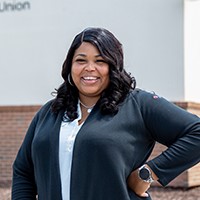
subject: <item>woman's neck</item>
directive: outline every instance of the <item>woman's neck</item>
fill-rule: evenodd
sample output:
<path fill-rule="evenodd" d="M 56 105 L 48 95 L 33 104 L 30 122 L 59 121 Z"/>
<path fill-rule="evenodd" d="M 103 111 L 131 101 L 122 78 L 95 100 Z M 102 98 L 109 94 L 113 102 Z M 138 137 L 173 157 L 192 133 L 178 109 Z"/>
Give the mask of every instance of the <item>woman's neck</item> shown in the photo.
<path fill-rule="evenodd" d="M 89 97 L 81 95 L 80 97 L 79 95 L 79 99 L 81 106 L 87 109 L 89 109 L 95 106 L 95 105 L 99 99 L 101 97 Z"/>

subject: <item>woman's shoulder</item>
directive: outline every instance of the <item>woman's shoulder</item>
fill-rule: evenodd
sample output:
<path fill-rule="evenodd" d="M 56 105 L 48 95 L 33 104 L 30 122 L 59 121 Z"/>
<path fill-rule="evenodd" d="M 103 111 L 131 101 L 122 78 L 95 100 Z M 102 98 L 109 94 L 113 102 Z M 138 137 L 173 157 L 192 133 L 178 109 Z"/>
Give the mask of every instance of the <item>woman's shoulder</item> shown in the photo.
<path fill-rule="evenodd" d="M 53 104 L 54 99 L 52 99 L 48 101 L 43 104 L 39 110 L 39 112 L 42 112 L 44 110 L 49 110 L 47 109 L 51 108 L 52 102 Z"/>
<path fill-rule="evenodd" d="M 148 100 L 150 97 L 150 99 L 154 98 L 152 99 L 161 98 L 153 91 L 148 91 L 138 88 L 135 89 L 130 91 L 129 96 L 136 99 L 141 99 L 145 100 L 143 99 Z"/>
<path fill-rule="evenodd" d="M 38 116 L 42 116 L 49 112 L 52 113 L 51 106 L 54 100 L 52 99 L 43 104 L 37 112 L 36 115 L 36 116 L 40 117 Z"/>
<path fill-rule="evenodd" d="M 138 104 L 137 105 L 144 108 L 144 107 L 148 106 L 148 107 L 152 105 L 153 106 L 157 106 L 159 104 L 166 104 L 168 101 L 164 98 L 160 96 L 153 91 L 148 91 L 138 88 L 135 89 L 131 91 L 130 90 L 129 96 L 129 100 L 134 101 Z"/>

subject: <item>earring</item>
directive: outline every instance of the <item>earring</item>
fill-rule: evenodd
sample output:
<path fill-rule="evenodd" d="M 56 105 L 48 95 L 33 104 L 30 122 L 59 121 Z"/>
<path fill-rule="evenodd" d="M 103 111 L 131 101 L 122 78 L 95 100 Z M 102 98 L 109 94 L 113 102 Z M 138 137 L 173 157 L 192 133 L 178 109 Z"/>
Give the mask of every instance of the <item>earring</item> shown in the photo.
<path fill-rule="evenodd" d="M 70 74 L 68 74 L 68 81 L 71 86 L 75 86 L 71 83 L 70 77 Z"/>

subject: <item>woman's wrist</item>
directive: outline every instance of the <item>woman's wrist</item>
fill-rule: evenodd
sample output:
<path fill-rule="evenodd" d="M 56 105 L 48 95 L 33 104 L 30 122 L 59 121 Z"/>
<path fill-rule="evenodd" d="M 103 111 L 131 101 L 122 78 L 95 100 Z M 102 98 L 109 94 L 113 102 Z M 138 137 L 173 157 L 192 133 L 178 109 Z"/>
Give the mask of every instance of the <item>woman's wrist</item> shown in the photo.
<path fill-rule="evenodd" d="M 152 176 L 152 171 L 151 173 L 152 169 L 151 171 L 148 166 L 145 164 L 141 166 L 137 171 L 138 171 L 138 175 L 139 179 L 141 179 L 143 181 L 151 184 L 154 180 Z"/>
<path fill-rule="evenodd" d="M 150 170 L 152 178 L 154 181 L 157 181 L 158 179 L 157 175 L 155 174 L 148 164 L 145 164 L 146 167 Z"/>
<path fill-rule="evenodd" d="M 152 180 L 157 181 L 158 179 L 158 178 L 151 168 L 146 164 L 142 166 L 143 167 L 144 166 L 149 170 L 145 171 L 147 172 L 147 174 L 142 174 L 144 175 L 143 178 L 147 180 L 143 180 L 140 176 L 139 171 L 141 168 L 141 167 L 139 168 L 133 171 L 132 172 L 130 175 L 127 180 L 127 184 L 129 188 L 133 190 L 137 195 L 143 197 L 147 197 L 148 195 L 146 191 L 148 190 L 150 186 L 152 181 L 148 181 L 148 173 L 148 171 L 152 178 Z"/>

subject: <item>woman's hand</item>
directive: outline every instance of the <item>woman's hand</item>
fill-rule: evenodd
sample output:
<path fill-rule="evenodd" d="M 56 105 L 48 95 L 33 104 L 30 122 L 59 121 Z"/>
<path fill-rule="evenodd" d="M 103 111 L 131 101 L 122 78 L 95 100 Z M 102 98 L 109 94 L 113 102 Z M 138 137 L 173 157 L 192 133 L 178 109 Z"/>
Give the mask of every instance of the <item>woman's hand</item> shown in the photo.
<path fill-rule="evenodd" d="M 138 169 L 134 171 L 133 171 L 128 178 L 127 183 L 129 188 L 137 194 L 138 196 L 143 197 L 148 197 L 148 193 L 146 192 L 149 188 L 150 187 L 150 183 L 144 181 L 139 178 L 138 173 Z"/>
<path fill-rule="evenodd" d="M 140 169 L 138 169 L 134 171 L 130 174 L 130 175 L 127 180 L 128 187 L 134 191 L 138 196 L 143 197 L 148 197 L 148 195 L 147 191 L 149 188 L 151 183 L 149 183 L 145 181 L 140 178 L 139 179 L 138 171 Z M 158 180 L 158 178 L 150 168 L 147 164 L 146 166 L 150 171 L 153 178 L 153 180 Z"/>

